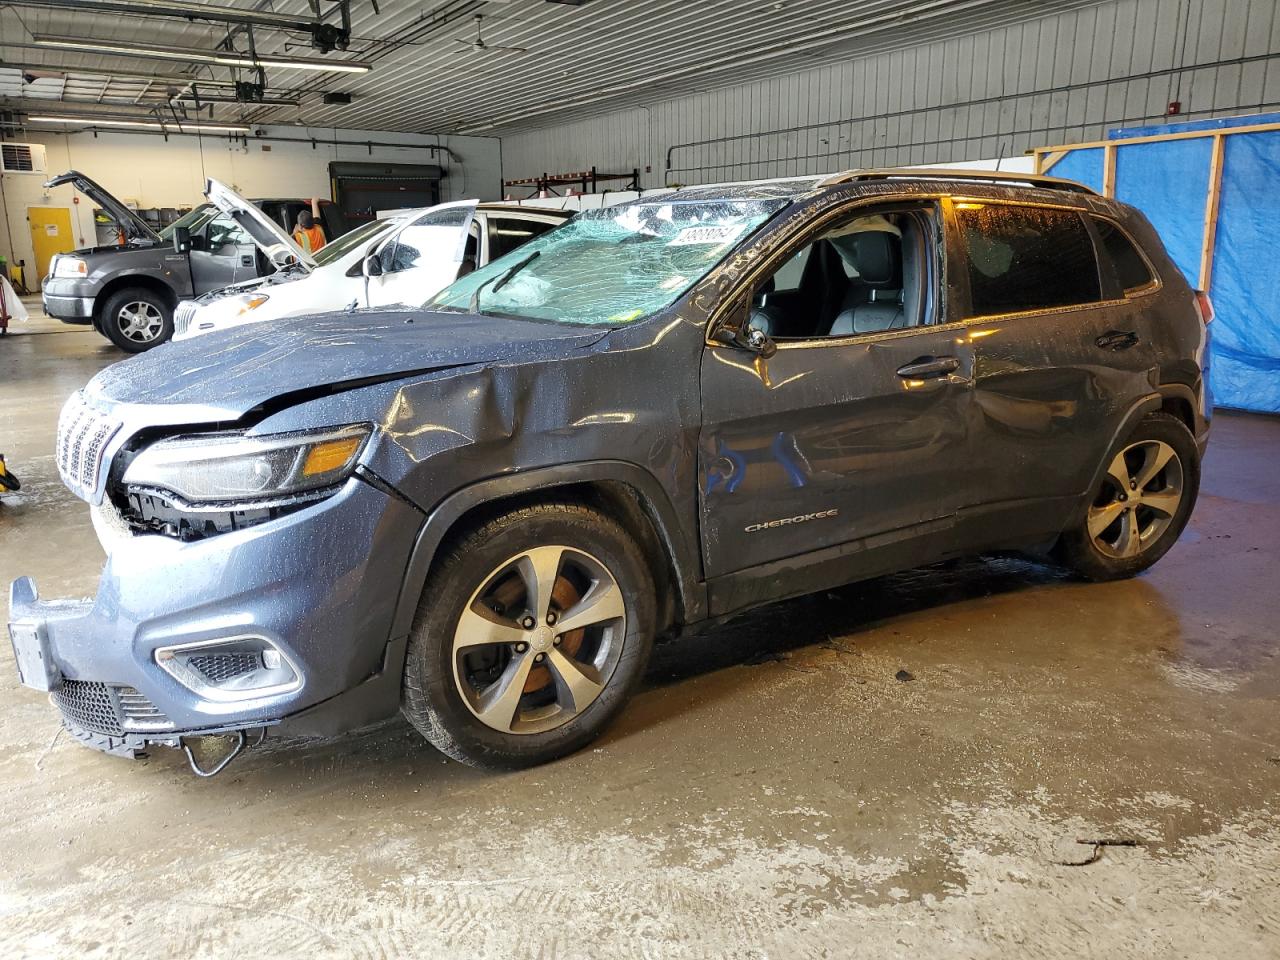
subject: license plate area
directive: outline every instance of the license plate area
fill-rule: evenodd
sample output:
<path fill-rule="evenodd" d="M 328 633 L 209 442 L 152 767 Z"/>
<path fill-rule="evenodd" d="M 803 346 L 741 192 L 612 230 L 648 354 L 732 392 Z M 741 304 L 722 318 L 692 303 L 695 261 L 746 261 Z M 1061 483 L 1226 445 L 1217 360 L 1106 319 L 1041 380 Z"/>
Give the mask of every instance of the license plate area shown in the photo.
<path fill-rule="evenodd" d="M 9 633 L 20 678 L 23 685 L 40 691 L 49 692 L 57 687 L 61 679 L 61 674 L 52 657 L 46 629 L 43 623 L 27 621 L 9 623 Z"/>

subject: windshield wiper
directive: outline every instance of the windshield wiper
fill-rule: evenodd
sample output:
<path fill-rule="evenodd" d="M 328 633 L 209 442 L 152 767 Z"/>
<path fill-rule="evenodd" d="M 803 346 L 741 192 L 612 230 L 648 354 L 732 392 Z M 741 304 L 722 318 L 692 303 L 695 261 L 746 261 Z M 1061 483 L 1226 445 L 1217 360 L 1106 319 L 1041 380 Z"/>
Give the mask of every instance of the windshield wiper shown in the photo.
<path fill-rule="evenodd" d="M 479 285 L 473 293 L 469 305 L 470 312 L 479 313 L 480 294 L 492 282 L 494 292 L 500 289 L 519 272 L 540 256 L 542 252 L 538 249 L 519 261 L 497 278 L 486 281 Z"/>

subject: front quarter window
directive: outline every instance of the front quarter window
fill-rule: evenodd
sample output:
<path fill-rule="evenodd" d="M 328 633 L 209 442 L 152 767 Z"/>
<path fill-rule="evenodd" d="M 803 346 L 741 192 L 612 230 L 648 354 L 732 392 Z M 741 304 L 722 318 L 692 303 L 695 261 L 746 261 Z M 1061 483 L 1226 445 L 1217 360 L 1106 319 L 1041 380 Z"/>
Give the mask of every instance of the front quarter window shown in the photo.
<path fill-rule="evenodd" d="M 673 303 L 770 217 L 787 204 L 787 200 L 651 201 L 585 212 L 450 285 L 425 305 L 440 307 L 599 326 L 619 326 L 642 319 Z"/>

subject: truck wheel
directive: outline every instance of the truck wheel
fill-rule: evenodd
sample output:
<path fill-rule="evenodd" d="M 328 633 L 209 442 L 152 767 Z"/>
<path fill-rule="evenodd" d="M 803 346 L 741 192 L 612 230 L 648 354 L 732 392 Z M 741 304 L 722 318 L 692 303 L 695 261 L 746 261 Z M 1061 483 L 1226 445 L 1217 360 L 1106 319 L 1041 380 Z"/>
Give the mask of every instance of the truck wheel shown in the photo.
<path fill-rule="evenodd" d="M 643 675 L 654 640 L 656 608 L 652 576 L 636 544 L 614 520 L 582 504 L 554 502 L 521 508 L 488 521 L 455 542 L 429 575 L 409 639 L 402 702 L 403 714 L 435 747 L 453 758 L 477 767 L 514 768 L 536 765 L 576 751 L 595 738 L 620 709 Z"/>
<path fill-rule="evenodd" d="M 1144 418 L 1129 438 L 1110 454 L 1106 472 L 1081 522 L 1061 536 L 1058 553 L 1068 566 L 1087 579 L 1101 581 L 1132 577 L 1156 563 L 1181 535 L 1197 499 L 1200 477 L 1199 455 L 1192 434 L 1179 419 L 1164 413 L 1153 413 Z"/>
<path fill-rule="evenodd" d="M 150 289 L 138 287 L 121 289 L 112 294 L 103 305 L 100 328 L 115 345 L 130 353 L 143 352 L 169 340 L 173 333 L 172 309 L 163 297 Z"/>

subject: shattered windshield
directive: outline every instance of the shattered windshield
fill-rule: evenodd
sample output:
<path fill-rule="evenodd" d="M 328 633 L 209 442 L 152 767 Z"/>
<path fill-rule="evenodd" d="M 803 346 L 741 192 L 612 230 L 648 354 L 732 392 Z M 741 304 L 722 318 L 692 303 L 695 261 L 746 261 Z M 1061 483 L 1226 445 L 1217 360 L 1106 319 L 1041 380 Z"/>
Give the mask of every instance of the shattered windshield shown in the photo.
<path fill-rule="evenodd" d="M 631 323 L 666 307 L 692 287 L 736 246 L 790 201 L 783 199 L 728 201 L 664 201 L 584 211 L 561 226 L 521 246 L 505 256 L 461 278 L 428 301 L 426 307 L 440 307 L 592 325 L 614 326 Z"/>

